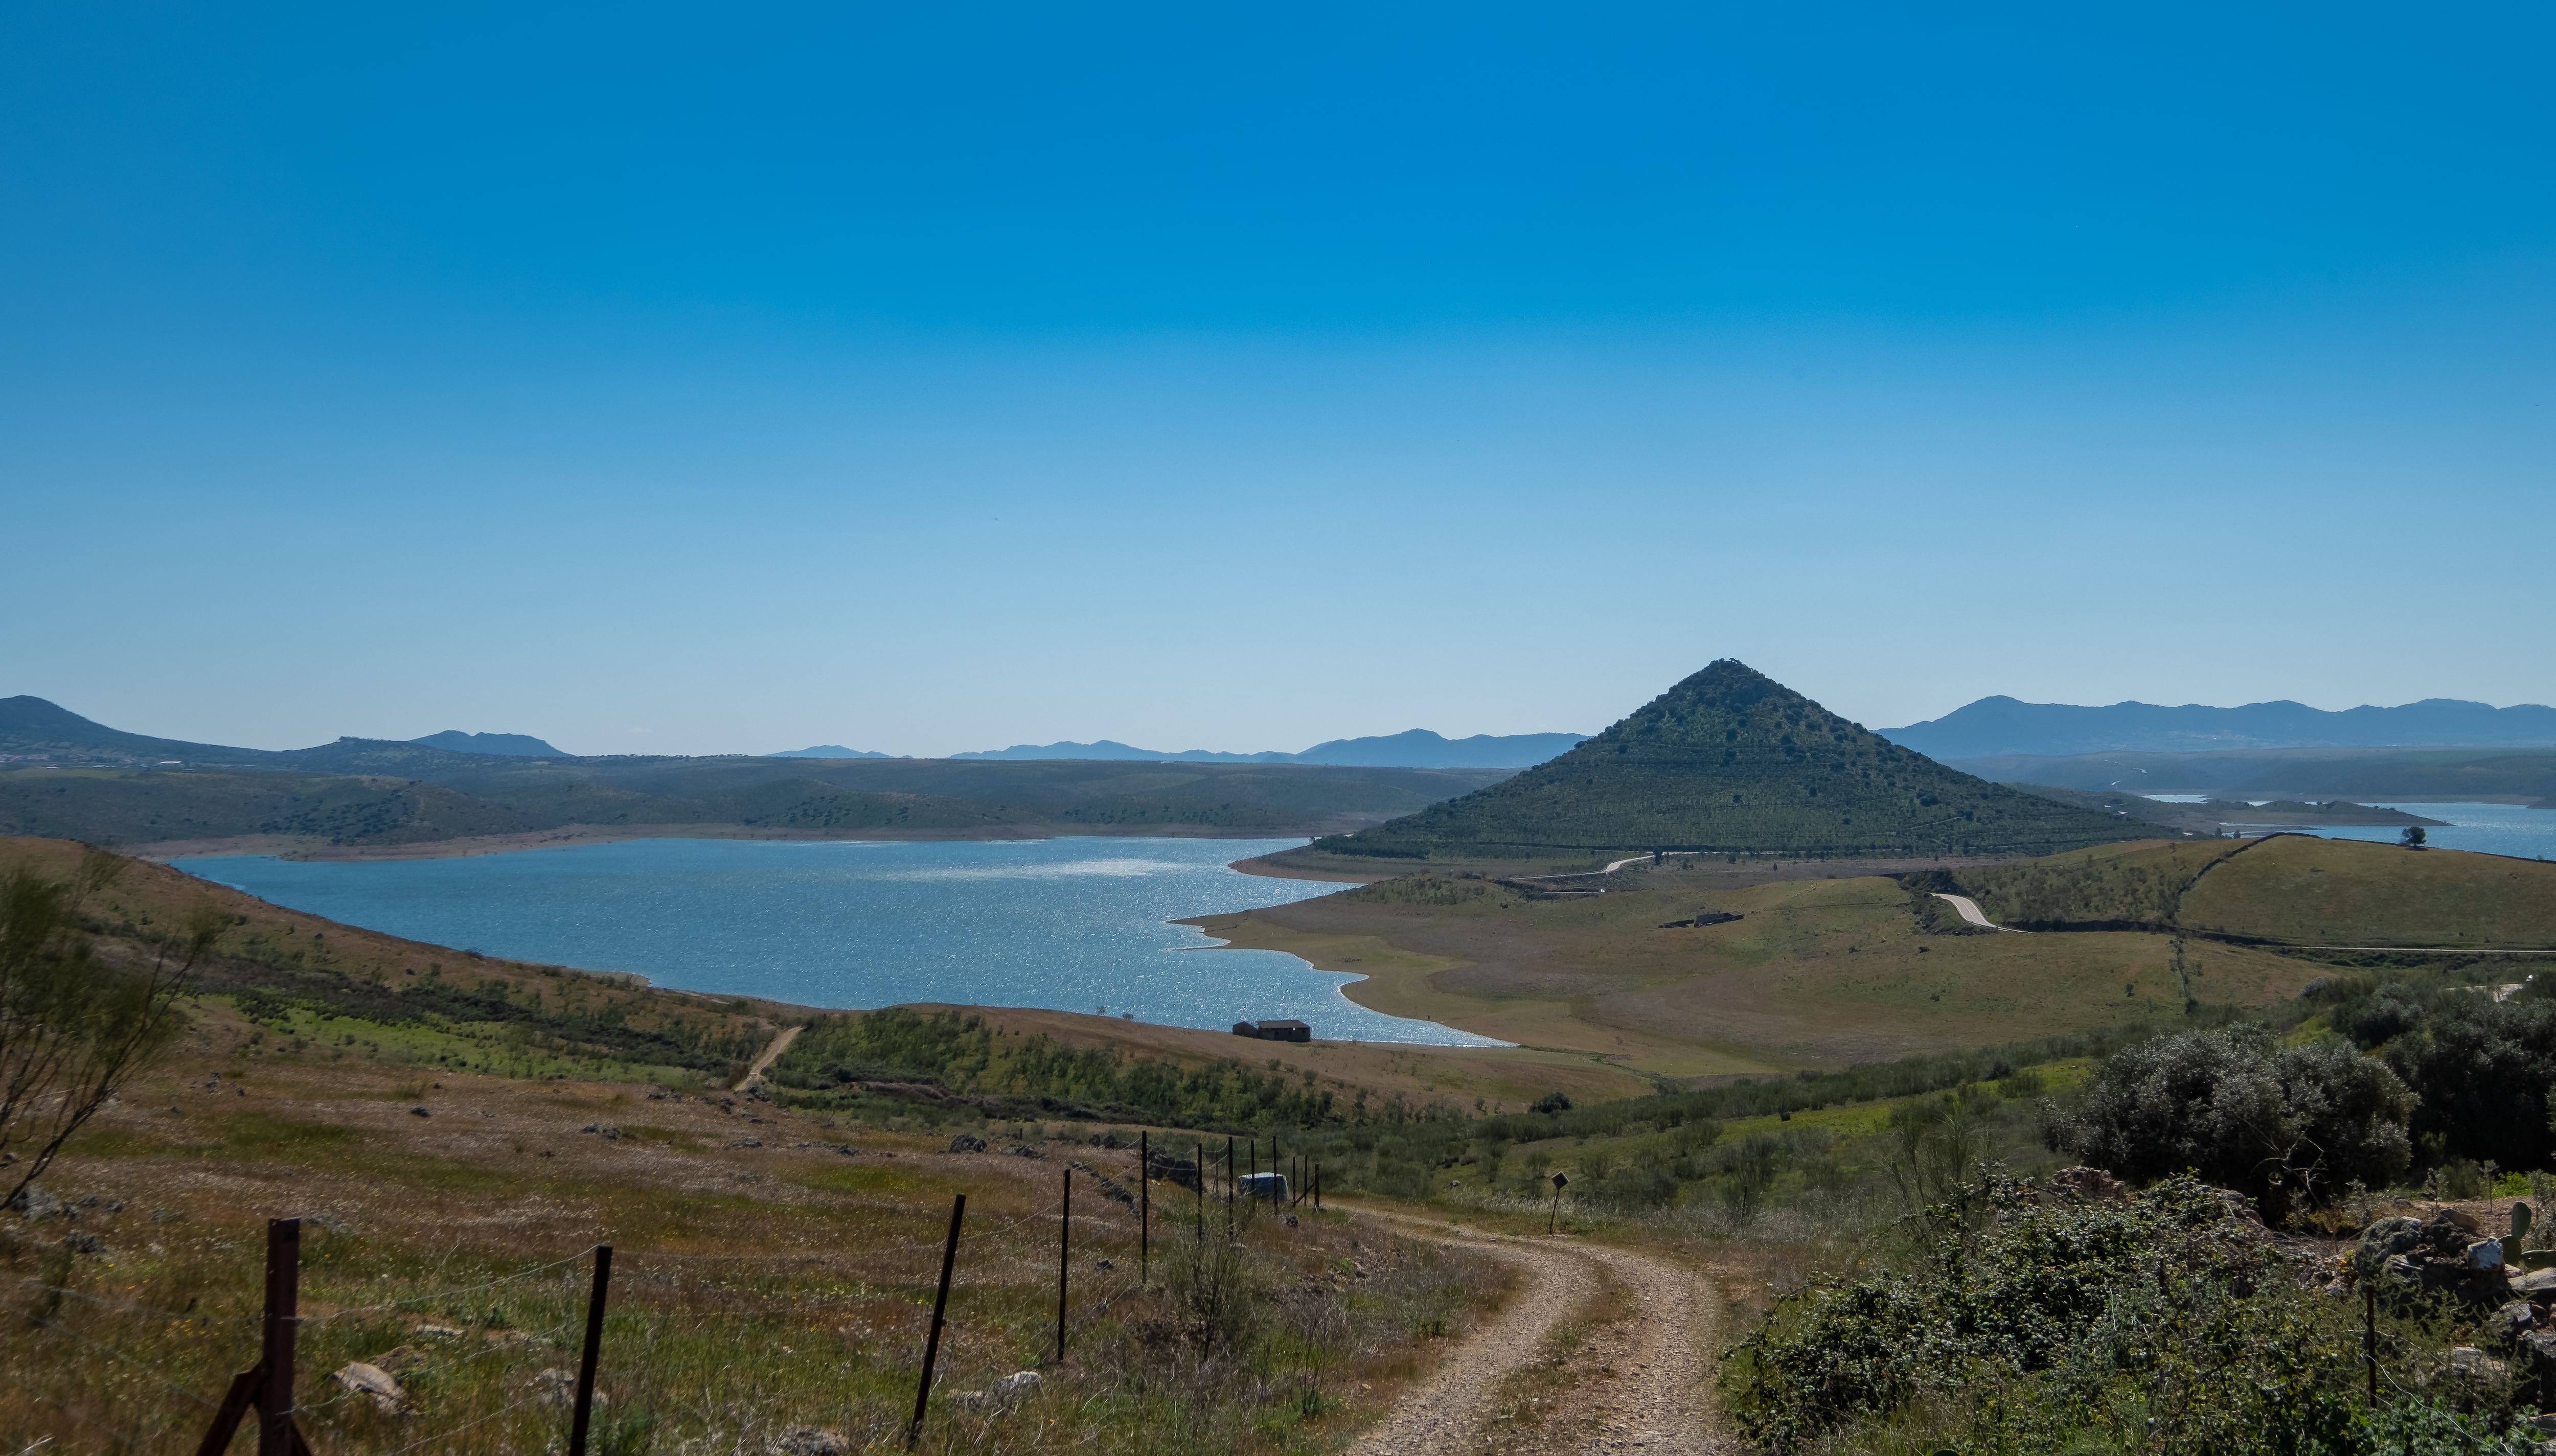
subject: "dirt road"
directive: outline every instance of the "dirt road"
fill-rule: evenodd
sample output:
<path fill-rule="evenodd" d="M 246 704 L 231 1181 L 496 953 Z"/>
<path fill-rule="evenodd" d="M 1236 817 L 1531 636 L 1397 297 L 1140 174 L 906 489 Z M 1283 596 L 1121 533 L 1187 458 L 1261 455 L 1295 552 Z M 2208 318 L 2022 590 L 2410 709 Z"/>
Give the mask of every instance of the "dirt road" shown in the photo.
<path fill-rule="evenodd" d="M 1351 1448 L 1351 1456 L 1436 1456 L 1440 1453 L 1531 1450 L 1542 1454 L 1642 1452 L 1646 1456 L 1723 1456 L 1740 1449 L 1722 1434 L 1709 1393 L 1709 1362 L 1719 1336 L 1719 1300 L 1704 1273 L 1664 1259 L 1569 1238 L 1520 1238 L 1373 1210 L 1360 1211 L 1407 1235 L 1472 1249 L 1517 1265 L 1524 1277 L 1520 1290 L 1496 1316 L 1470 1334 L 1437 1371 Z M 1558 1377 L 1539 1384 L 1538 1372 Z"/>
<path fill-rule="evenodd" d="M 780 1031 L 751 1064 L 745 1074 L 731 1090 L 741 1092 L 749 1088 L 792 1043 L 806 1028 L 799 1026 L 793 1026 Z"/>

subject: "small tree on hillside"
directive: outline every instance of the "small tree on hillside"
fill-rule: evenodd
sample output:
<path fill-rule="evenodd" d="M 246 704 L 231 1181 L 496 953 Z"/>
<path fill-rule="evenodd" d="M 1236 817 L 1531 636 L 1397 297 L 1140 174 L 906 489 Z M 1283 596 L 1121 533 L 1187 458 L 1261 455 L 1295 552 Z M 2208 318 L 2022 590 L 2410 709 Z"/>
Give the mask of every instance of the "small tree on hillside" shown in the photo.
<path fill-rule="evenodd" d="M 174 1004 L 219 933 L 222 917 L 207 906 L 189 915 L 176 935 L 160 938 L 146 962 L 120 963 L 100 955 L 81 914 L 86 902 L 115 879 L 128 862 L 92 848 L 67 880 L 52 880 L 23 864 L 0 875 L 0 1151 L 12 1159 L 0 1173 L 0 1204 L 15 1199 L 53 1160 L 71 1137 L 170 1044 L 181 1024 Z"/>
<path fill-rule="evenodd" d="M 2410 848 L 2425 848 L 2427 843 L 2427 836 L 2424 827 L 2418 825 L 2405 827 L 2400 836 L 2400 845 Z"/>

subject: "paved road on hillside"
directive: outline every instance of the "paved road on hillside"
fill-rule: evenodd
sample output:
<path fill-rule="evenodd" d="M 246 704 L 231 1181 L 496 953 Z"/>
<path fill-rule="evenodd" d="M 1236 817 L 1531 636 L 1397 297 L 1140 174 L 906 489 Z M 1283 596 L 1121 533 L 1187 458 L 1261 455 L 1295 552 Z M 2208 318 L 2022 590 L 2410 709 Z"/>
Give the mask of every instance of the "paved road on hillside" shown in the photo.
<path fill-rule="evenodd" d="M 1955 894 L 1935 893 L 1935 897 L 1953 905 L 1969 924 L 1986 928 L 2003 929 L 2008 927 L 1997 926 L 1986 917 L 1972 898 Z"/>
<path fill-rule="evenodd" d="M 1454 1451 L 1516 1450 L 1546 1456 L 1638 1452 L 1645 1456 L 1725 1456 L 1742 1449 L 1723 1433 L 1709 1395 L 1708 1356 L 1720 1340 L 1719 1300 L 1702 1272 L 1665 1259 L 1570 1238 L 1522 1238 L 1375 1210 L 1360 1211 L 1409 1236 L 1472 1250 L 1517 1266 L 1523 1279 L 1517 1295 L 1449 1354 L 1443 1365 L 1350 1448 L 1350 1456 L 1431 1456 Z M 1512 1401 L 1503 1387 L 1523 1369 L 1552 1354 L 1546 1342 L 1567 1318 L 1583 1326 L 1586 1335 L 1568 1361 L 1581 1378 L 1548 1397 L 1542 1420 L 1527 1426 L 1501 1418 Z"/>

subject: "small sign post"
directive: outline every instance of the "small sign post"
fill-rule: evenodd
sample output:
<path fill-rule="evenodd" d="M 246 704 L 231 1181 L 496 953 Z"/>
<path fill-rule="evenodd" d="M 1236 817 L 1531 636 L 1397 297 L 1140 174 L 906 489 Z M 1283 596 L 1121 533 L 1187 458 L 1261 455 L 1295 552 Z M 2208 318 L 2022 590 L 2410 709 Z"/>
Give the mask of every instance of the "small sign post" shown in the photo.
<path fill-rule="evenodd" d="M 1549 1215 L 1548 1235 L 1557 1233 L 1559 1199 L 1563 1189 L 1570 1183 L 1566 1173 L 1558 1171 L 1552 1174 L 1551 1180 L 1555 1190 L 1552 1209 Z"/>

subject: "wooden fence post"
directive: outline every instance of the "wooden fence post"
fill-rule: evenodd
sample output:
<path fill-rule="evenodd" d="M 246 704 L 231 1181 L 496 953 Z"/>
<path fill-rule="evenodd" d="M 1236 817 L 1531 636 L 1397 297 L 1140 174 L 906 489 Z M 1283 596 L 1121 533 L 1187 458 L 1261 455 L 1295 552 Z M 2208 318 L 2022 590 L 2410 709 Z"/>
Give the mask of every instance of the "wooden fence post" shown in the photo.
<path fill-rule="evenodd" d="M 1066 1356 L 1071 1223 L 1072 1169 L 1070 1165 L 1064 1169 L 1060 1224 L 1059 1291 L 1057 1313 L 1057 1363 L 1062 1366 Z"/>
<path fill-rule="evenodd" d="M 300 1226 L 299 1219 L 270 1219 L 268 1228 L 262 1369 L 257 1397 L 259 1409 L 259 1456 L 295 1456 L 293 1409 L 298 1300 Z"/>
<path fill-rule="evenodd" d="M 928 1397 L 945 1320 L 945 1313 L 966 1195 L 956 1194 L 945 1247 L 945 1253 L 916 1400 L 905 1444 L 910 1450 L 918 1442 L 926 1412 Z"/>
<path fill-rule="evenodd" d="M 596 1245 L 584 1341 L 575 1394 L 575 1401 L 568 1456 L 584 1456 L 589 1426 L 594 1384 L 603 1330 L 604 1312 L 613 1254 L 612 1245 Z"/>
<path fill-rule="evenodd" d="M 1140 1217 L 1140 1287 L 1149 1283 L 1150 1227 L 1150 1161 L 1149 1133 L 1140 1132 L 1139 1205 Z"/>

